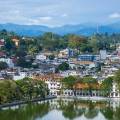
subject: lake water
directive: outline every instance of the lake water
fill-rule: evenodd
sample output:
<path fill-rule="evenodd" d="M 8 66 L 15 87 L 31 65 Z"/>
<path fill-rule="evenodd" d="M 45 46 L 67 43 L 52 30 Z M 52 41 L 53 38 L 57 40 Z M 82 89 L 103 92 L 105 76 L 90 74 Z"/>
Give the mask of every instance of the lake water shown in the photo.
<path fill-rule="evenodd" d="M 43 102 L 33 103 L 25 105 L 16 106 L 9 108 L 5 108 L 1 110 L 0 111 L 0 120 L 120 120 L 120 102 L 116 101 L 95 101 L 71 99 L 53 99 L 55 100 L 51 100 Z"/>

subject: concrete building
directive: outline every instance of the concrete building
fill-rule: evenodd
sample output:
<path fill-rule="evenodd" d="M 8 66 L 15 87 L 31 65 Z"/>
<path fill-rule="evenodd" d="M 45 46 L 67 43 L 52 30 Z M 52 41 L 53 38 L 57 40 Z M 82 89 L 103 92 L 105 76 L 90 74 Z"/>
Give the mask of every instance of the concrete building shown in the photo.
<path fill-rule="evenodd" d="M 50 95 L 56 95 L 54 96 L 60 95 L 61 85 L 60 81 L 63 77 L 59 74 L 53 74 L 47 75 L 43 75 L 37 74 L 39 75 L 33 75 L 33 77 L 31 78 L 43 81 L 47 84 L 50 91 L 49 90 Z"/>
<path fill-rule="evenodd" d="M 107 54 L 106 50 L 100 50 L 100 59 L 102 60 L 106 60 L 107 56 Z"/>
<path fill-rule="evenodd" d="M 20 72 L 18 73 L 13 75 L 13 80 L 20 80 L 26 77 L 28 77 L 28 74 L 25 72 Z"/>
<path fill-rule="evenodd" d="M 65 49 L 60 51 L 60 53 L 58 55 L 59 58 L 66 58 L 74 56 L 74 51 L 71 49 L 67 48 Z"/>
<path fill-rule="evenodd" d="M 40 60 L 43 61 L 47 59 L 47 57 L 43 54 L 40 54 L 36 55 L 36 60 Z"/>
<path fill-rule="evenodd" d="M 120 91 L 118 89 L 117 83 L 113 82 L 113 85 L 112 90 L 110 94 L 110 97 L 113 98 L 120 98 Z"/>
<path fill-rule="evenodd" d="M 94 55 L 86 54 L 82 54 L 84 55 L 79 55 L 78 58 L 79 61 L 95 61 L 96 60 L 96 56 Z"/>

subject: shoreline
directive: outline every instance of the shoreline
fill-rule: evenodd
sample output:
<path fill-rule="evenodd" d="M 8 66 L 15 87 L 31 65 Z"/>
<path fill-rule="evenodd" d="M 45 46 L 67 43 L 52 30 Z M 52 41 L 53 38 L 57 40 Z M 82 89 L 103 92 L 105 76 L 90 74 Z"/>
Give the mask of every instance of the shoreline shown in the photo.
<path fill-rule="evenodd" d="M 105 100 L 112 101 L 120 101 L 120 98 L 116 98 L 102 97 L 97 96 L 99 97 L 97 97 L 93 96 L 95 97 L 87 96 L 59 96 L 56 98 L 63 98 L 72 99 L 85 100 L 89 100 L 102 101 L 107 101 Z"/>
<path fill-rule="evenodd" d="M 22 105 L 30 103 L 32 103 L 36 102 L 49 100 L 58 98 L 59 99 L 63 98 L 64 99 L 73 99 L 82 100 L 86 100 L 101 101 L 120 101 L 120 98 L 115 98 L 101 97 L 97 97 L 93 96 L 95 97 L 86 96 L 82 97 L 84 96 L 49 96 L 45 98 L 38 98 L 26 101 L 21 101 L 9 103 L 2 104 L 0 105 L 0 109 L 8 107 L 14 107 L 12 106 Z"/>
<path fill-rule="evenodd" d="M 30 100 L 25 101 L 21 101 L 9 103 L 2 104 L 0 105 L 0 109 L 8 107 L 12 107 L 13 106 L 26 104 L 31 103 L 42 101 L 49 100 L 57 98 L 57 96 L 49 96 L 45 98 L 38 98 Z"/>

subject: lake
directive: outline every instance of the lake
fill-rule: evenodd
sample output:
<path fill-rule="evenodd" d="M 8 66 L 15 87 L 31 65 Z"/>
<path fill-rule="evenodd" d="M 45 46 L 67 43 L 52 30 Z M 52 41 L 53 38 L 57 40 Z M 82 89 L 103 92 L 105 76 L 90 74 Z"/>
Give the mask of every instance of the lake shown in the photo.
<path fill-rule="evenodd" d="M 62 99 L 59 98 L 47 101 L 34 103 L 24 105 L 16 106 L 9 108 L 5 108 L 1 110 L 0 111 L 0 120 L 120 120 L 120 102 L 116 101 L 98 101 L 74 99 Z"/>

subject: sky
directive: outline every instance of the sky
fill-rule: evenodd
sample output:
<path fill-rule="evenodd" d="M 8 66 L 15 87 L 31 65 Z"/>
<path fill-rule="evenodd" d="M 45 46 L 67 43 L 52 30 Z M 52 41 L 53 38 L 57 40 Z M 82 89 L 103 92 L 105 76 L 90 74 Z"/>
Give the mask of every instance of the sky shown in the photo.
<path fill-rule="evenodd" d="M 53 27 L 56 26 L 60 26 L 68 24 L 73 24 L 92 23 L 96 23 L 103 24 L 110 23 L 118 21 L 120 21 L 120 0 L 0 0 L 0 23 L 13 23 L 17 24 L 34 25 L 44 25 Z"/>

